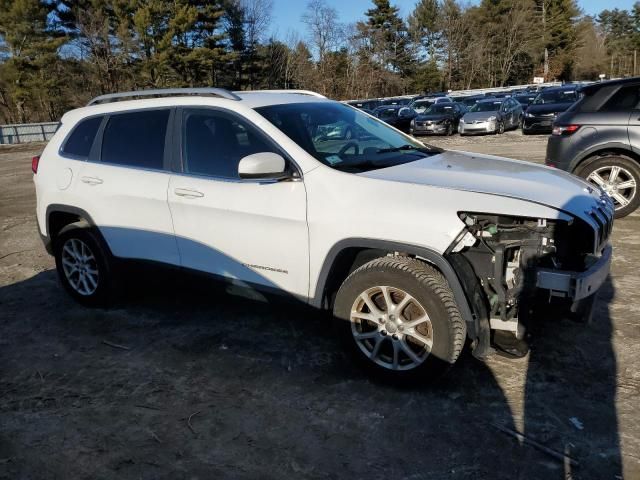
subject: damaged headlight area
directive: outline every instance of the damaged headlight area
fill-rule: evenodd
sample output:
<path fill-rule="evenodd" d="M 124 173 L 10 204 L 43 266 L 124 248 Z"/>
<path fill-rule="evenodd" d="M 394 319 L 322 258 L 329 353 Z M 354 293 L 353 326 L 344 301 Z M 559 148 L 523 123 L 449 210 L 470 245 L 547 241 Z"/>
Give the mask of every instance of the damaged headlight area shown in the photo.
<path fill-rule="evenodd" d="M 593 228 L 578 218 L 567 221 L 472 213 L 461 213 L 460 217 L 466 226 L 449 248 L 447 256 L 467 286 L 467 293 L 476 305 L 476 311 L 481 310 L 491 321 L 491 328 L 517 331 L 517 322 L 508 322 L 518 318 L 518 313 L 523 304 L 532 298 L 538 289 L 538 272 L 542 270 L 558 272 L 581 272 L 586 270 L 592 262 L 598 247 Z M 571 292 L 549 291 L 545 293 L 550 296 L 571 297 Z"/>

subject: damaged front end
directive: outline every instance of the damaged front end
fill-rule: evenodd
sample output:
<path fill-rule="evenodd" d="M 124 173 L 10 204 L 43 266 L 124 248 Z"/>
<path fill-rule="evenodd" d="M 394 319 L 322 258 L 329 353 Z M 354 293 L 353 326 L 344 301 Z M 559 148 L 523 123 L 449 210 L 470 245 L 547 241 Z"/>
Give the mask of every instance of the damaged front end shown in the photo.
<path fill-rule="evenodd" d="M 539 307 L 553 305 L 556 311 L 564 310 L 571 316 L 589 317 L 593 301 L 593 295 L 604 282 L 608 274 L 611 254 L 608 238 L 611 232 L 613 212 L 602 206 L 593 217 L 593 223 L 577 218 L 566 221 L 474 213 L 461 213 L 460 217 L 466 226 L 452 244 L 446 255 L 462 282 L 478 323 L 479 335 L 474 344 L 474 354 L 480 358 L 491 352 L 490 341 L 499 348 L 507 342 L 506 352 L 517 356 L 522 347 L 517 340 L 523 338 L 527 326 Z"/>

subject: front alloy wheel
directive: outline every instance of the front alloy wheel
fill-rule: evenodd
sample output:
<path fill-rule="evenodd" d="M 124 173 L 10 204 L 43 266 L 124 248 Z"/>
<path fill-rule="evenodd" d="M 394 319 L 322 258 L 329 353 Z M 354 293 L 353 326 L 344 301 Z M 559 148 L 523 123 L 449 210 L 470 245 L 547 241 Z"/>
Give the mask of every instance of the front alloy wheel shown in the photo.
<path fill-rule="evenodd" d="M 333 312 L 336 325 L 355 360 L 374 374 L 386 380 L 401 381 L 437 376 L 450 367 L 457 359 L 463 347 L 466 336 L 466 326 L 460 314 L 452 292 L 446 280 L 439 271 L 426 263 L 415 258 L 396 256 L 387 256 L 370 261 L 352 272 L 343 283 L 336 295 Z"/>
<path fill-rule="evenodd" d="M 375 286 L 364 291 L 356 299 L 352 307 L 350 318 L 352 335 L 358 347 L 372 361 L 382 367 L 392 370 L 410 370 L 422 364 L 429 355 L 433 344 L 433 329 L 429 316 L 423 306 L 412 296 L 401 289 L 385 286 Z"/>

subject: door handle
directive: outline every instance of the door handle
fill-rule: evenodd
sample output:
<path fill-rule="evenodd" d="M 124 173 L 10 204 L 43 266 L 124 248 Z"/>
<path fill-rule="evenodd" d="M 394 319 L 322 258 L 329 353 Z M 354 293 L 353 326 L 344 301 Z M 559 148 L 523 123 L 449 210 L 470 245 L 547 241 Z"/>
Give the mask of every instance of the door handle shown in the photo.
<path fill-rule="evenodd" d="M 103 183 L 103 180 L 96 177 L 84 176 L 80 178 L 82 182 L 91 185 L 98 185 Z"/>
<path fill-rule="evenodd" d="M 175 195 L 187 198 L 197 198 L 204 197 L 204 193 L 201 192 L 196 190 L 181 188 L 175 188 L 174 191 Z"/>

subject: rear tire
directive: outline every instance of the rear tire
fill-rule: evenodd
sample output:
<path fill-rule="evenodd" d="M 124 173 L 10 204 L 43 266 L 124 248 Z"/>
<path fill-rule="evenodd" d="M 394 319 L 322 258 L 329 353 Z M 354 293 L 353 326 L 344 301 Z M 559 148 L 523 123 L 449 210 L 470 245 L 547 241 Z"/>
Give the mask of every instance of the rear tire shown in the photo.
<path fill-rule="evenodd" d="M 90 307 L 102 307 L 109 304 L 112 296 L 113 284 L 113 264 L 112 257 L 100 235 L 91 227 L 83 223 L 74 223 L 63 228 L 55 239 L 53 244 L 57 273 L 62 284 L 67 291 L 77 302 Z"/>
<path fill-rule="evenodd" d="M 614 202 L 615 208 L 615 218 L 625 217 L 637 209 L 640 204 L 640 165 L 629 157 L 617 154 L 596 157 L 594 160 L 588 161 L 577 169 L 575 173 L 589 182 L 602 188 L 610 195 Z"/>
<path fill-rule="evenodd" d="M 406 257 L 383 257 L 371 261 L 357 269 L 344 281 L 337 294 L 334 306 L 334 317 L 341 335 L 357 362 L 372 373 L 384 380 L 401 382 L 438 377 L 453 365 L 461 353 L 466 337 L 466 326 L 461 316 L 448 283 L 441 273 L 429 265 L 419 260 Z"/>

